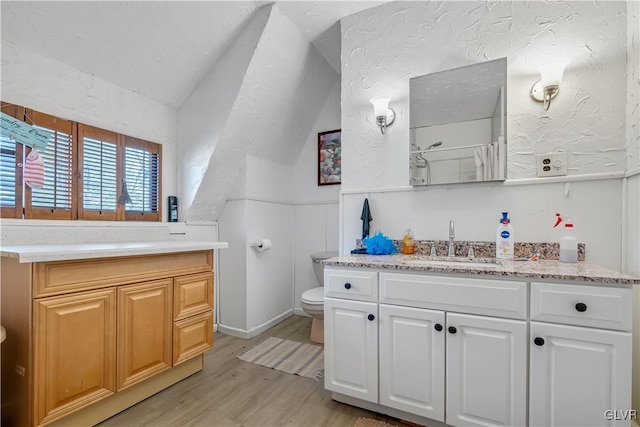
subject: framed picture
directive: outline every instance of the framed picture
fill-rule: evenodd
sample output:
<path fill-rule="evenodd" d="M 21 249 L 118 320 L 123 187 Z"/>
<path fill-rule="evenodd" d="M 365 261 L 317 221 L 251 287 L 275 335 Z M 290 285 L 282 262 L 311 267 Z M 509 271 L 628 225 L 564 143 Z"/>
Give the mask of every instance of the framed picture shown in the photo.
<path fill-rule="evenodd" d="M 318 185 L 332 185 L 341 183 L 341 129 L 329 131 L 318 133 Z"/>

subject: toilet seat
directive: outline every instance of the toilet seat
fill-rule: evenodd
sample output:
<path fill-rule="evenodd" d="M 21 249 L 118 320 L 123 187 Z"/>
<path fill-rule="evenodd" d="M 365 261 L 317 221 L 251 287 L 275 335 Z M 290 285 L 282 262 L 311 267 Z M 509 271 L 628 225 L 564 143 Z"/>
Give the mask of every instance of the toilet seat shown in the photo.
<path fill-rule="evenodd" d="M 317 287 L 306 291 L 302 294 L 301 298 L 301 302 L 308 305 L 324 305 L 324 287 Z"/>

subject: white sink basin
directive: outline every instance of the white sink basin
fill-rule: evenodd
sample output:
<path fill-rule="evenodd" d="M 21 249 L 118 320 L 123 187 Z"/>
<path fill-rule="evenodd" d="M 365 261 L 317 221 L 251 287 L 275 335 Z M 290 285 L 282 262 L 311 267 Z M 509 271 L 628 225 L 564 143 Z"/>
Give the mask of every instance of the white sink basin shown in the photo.
<path fill-rule="evenodd" d="M 466 268 L 481 268 L 485 269 L 490 268 L 497 268 L 498 264 L 493 260 L 489 260 L 486 262 L 480 262 L 467 259 L 453 259 L 449 260 L 445 259 L 409 259 L 404 262 L 410 265 L 421 266 L 438 266 L 443 267 Z"/>

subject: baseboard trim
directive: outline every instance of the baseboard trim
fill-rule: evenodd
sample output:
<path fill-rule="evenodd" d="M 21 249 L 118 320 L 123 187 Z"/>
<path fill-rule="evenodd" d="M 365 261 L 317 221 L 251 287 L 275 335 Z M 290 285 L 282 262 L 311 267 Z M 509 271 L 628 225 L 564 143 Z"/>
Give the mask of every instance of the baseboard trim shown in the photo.
<path fill-rule="evenodd" d="M 244 339 L 250 339 L 258 335 L 279 323 L 294 314 L 294 309 L 290 309 L 285 312 L 251 329 L 247 330 L 219 324 L 218 327 L 218 331 L 224 334 Z"/>

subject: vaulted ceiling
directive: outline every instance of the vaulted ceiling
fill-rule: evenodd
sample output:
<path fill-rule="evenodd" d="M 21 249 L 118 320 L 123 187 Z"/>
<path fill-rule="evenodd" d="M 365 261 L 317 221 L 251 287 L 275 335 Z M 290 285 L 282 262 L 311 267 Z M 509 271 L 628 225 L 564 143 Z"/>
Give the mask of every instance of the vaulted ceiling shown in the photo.
<path fill-rule="evenodd" d="M 3 40 L 52 58 L 166 105 L 179 107 L 241 32 L 260 7 L 272 2 L 256 1 L 111 1 L 1 1 L 1 32 Z M 383 1 L 276 1 L 277 5 L 300 29 L 305 36 L 336 71 L 340 74 L 340 37 L 339 18 L 383 3 Z"/>

